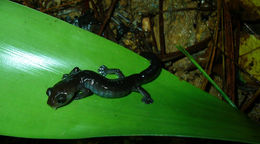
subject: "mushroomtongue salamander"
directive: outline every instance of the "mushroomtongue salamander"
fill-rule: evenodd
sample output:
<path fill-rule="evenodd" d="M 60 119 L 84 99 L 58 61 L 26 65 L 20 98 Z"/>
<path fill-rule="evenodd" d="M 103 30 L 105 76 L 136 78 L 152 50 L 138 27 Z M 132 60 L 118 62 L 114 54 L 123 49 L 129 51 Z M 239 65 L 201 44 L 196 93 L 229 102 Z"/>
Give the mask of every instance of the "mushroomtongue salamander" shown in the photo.
<path fill-rule="evenodd" d="M 150 61 L 150 66 L 138 74 L 133 74 L 129 76 L 125 77 L 123 73 L 118 69 L 110 69 L 103 65 L 98 69 L 99 74 L 93 71 L 87 70 L 80 70 L 77 66 L 68 74 L 64 74 L 61 81 L 55 84 L 52 88 L 48 88 L 46 92 L 48 99 L 47 104 L 53 108 L 56 109 L 60 107 L 64 106 L 71 102 L 72 100 L 76 100 L 84 98 L 93 94 L 95 94 L 105 98 L 118 98 L 126 96 L 132 92 L 138 92 L 143 96 L 142 101 L 147 104 L 153 103 L 153 100 L 147 91 L 140 86 L 147 83 L 152 81 L 158 77 L 161 71 L 161 63 L 159 59 L 152 53 L 146 52 L 142 52 L 140 55 L 144 57 Z M 116 79 L 110 79 L 106 78 L 106 74 L 114 74 L 119 77 Z"/>

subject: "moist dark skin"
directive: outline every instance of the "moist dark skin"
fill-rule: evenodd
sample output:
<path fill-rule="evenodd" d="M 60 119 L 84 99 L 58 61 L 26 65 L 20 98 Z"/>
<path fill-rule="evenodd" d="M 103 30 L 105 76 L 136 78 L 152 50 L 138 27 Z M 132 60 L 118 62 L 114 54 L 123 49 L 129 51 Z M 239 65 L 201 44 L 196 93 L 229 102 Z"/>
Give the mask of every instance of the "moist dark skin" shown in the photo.
<path fill-rule="evenodd" d="M 123 97 L 128 95 L 132 92 L 138 92 L 143 96 L 142 101 L 147 104 L 153 103 L 153 100 L 147 91 L 141 87 L 144 84 L 148 83 L 152 81 L 158 77 L 161 71 L 161 65 L 160 61 L 154 54 L 146 52 L 142 52 L 140 55 L 144 57 L 149 60 L 151 64 L 148 68 L 141 72 L 137 74 L 133 74 L 127 77 L 118 69 L 110 69 L 103 65 L 98 69 L 98 73 L 88 70 L 80 70 L 77 66 L 68 74 L 64 74 L 62 80 L 57 83 L 52 87 L 47 89 L 46 94 L 48 95 L 48 99 L 47 104 L 53 108 L 56 109 L 60 107 L 64 106 L 70 103 L 71 101 L 81 99 L 94 94 L 98 95 L 105 98 L 118 98 Z M 110 79 L 106 78 L 106 74 L 114 74 L 119 77 L 116 79 Z"/>

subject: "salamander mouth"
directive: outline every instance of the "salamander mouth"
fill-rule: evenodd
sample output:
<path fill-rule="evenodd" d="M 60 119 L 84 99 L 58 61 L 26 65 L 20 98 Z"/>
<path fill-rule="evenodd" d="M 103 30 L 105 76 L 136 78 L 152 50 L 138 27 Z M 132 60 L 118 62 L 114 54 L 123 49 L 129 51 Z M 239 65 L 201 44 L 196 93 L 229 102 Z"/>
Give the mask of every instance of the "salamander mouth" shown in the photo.
<path fill-rule="evenodd" d="M 52 108 L 56 110 L 58 107 L 55 103 L 53 99 L 53 98 L 50 97 L 47 102 L 48 105 Z"/>
<path fill-rule="evenodd" d="M 47 101 L 47 103 L 51 108 L 55 109 L 55 110 L 59 108 L 67 105 L 72 102 L 75 96 L 76 95 L 71 95 L 72 98 L 68 97 L 67 96 L 67 101 L 66 101 L 63 103 L 57 103 L 57 101 L 54 101 L 56 100 L 52 97 L 49 97 Z"/>

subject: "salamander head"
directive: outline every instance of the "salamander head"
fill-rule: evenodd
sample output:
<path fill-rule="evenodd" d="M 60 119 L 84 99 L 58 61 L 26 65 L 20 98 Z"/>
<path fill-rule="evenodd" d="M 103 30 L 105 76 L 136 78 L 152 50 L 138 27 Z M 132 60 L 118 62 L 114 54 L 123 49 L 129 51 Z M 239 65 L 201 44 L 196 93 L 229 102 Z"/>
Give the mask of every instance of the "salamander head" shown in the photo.
<path fill-rule="evenodd" d="M 47 104 L 53 108 L 56 109 L 58 108 L 66 105 L 73 100 L 73 98 L 76 92 L 76 89 L 73 87 L 68 87 L 65 82 L 62 81 L 58 83 L 51 88 L 48 88 L 46 92 L 47 96 L 48 94 L 48 99 Z"/>

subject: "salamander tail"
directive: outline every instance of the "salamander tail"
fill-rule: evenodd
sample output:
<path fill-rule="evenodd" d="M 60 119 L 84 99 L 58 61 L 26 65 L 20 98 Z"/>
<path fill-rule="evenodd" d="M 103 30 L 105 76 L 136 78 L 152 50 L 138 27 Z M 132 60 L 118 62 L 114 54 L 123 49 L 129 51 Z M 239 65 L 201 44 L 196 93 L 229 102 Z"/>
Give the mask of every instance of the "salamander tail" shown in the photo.
<path fill-rule="evenodd" d="M 140 80 L 141 78 L 141 84 L 144 84 L 152 81 L 158 77 L 161 71 L 161 62 L 158 57 L 154 54 L 150 52 L 141 52 L 140 55 L 144 57 L 148 60 L 150 61 L 150 66 L 140 73 L 139 73 L 141 77 Z"/>

